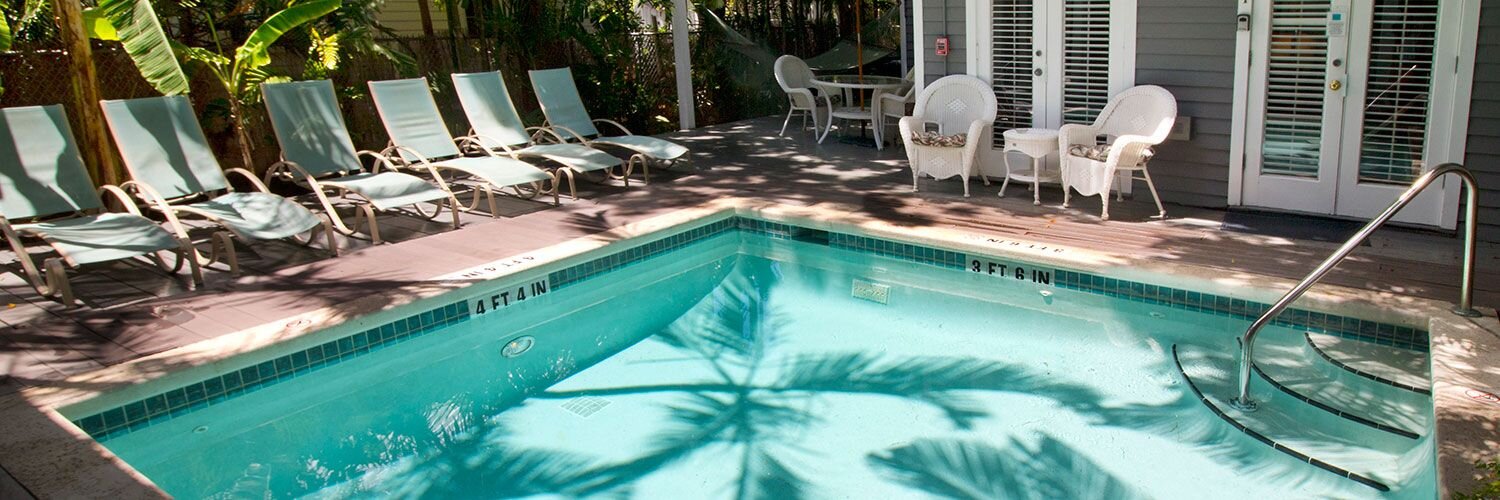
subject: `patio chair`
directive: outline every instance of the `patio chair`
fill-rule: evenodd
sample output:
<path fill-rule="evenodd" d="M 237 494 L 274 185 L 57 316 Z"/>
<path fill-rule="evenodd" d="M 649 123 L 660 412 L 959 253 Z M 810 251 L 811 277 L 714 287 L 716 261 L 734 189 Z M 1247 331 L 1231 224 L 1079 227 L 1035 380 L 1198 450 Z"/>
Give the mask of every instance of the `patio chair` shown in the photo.
<path fill-rule="evenodd" d="M 194 250 L 195 256 L 204 266 L 222 260 L 237 274 L 238 264 L 230 234 L 244 241 L 288 239 L 297 240 L 298 234 L 307 233 L 307 239 L 297 243 L 310 244 L 314 238 L 313 231 L 322 226 L 329 251 L 336 256 L 339 252 L 330 222 L 290 199 L 271 193 L 255 174 L 241 168 L 222 169 L 211 150 L 186 96 L 173 96 L 101 101 L 107 124 L 132 179 L 120 187 L 132 191 L 165 217 L 181 238 L 189 238 L 186 230 L 177 220 L 184 216 L 202 217 L 227 231 L 215 231 L 210 256 L 205 259 Z M 234 189 L 225 173 L 241 176 L 255 191 L 243 192 Z"/>
<path fill-rule="evenodd" d="M 891 125 L 896 124 L 899 119 L 908 115 L 908 109 L 915 99 L 916 89 L 914 84 L 915 68 L 911 68 L 903 79 L 908 83 L 902 91 L 894 93 L 880 93 L 877 99 L 873 100 L 874 112 L 877 123 L 875 127 L 875 134 L 878 141 L 884 143 L 886 139 L 885 132 Z"/>
<path fill-rule="evenodd" d="M 1141 171 L 1158 209 L 1158 218 L 1164 218 L 1166 213 L 1147 169 L 1147 163 L 1154 153 L 1151 148 L 1165 141 L 1173 126 L 1177 113 L 1175 97 L 1163 87 L 1151 85 L 1128 88 L 1111 99 L 1091 125 L 1071 124 L 1062 126 L 1059 131 L 1059 145 L 1062 156 L 1065 188 L 1063 206 L 1067 208 L 1071 191 L 1075 190 L 1085 196 L 1100 195 L 1102 199 L 1101 219 L 1108 220 L 1109 194 L 1115 181 L 1117 171 L 1132 171 L 1130 179 L 1135 181 L 1134 171 Z M 1099 136 L 1111 137 L 1113 142 L 1098 144 Z M 1123 192 L 1118 190 L 1119 200 L 1123 200 Z"/>
<path fill-rule="evenodd" d="M 482 148 L 518 159 L 534 158 L 548 161 L 561 166 L 553 170 L 568 178 L 571 197 L 578 199 L 576 188 L 575 174 L 599 171 L 604 171 L 608 177 L 622 180 L 629 187 L 629 170 L 622 160 L 602 151 L 579 144 L 568 144 L 561 136 L 547 127 L 525 127 L 510 97 L 502 75 L 498 71 L 451 75 L 461 104 L 470 124 L 469 137 Z M 538 142 L 539 137 L 550 139 L 553 143 L 543 144 Z M 614 167 L 622 168 L 619 176 L 609 171 Z"/>
<path fill-rule="evenodd" d="M 74 305 L 74 298 L 66 270 L 88 264 L 148 256 L 158 267 L 175 274 L 186 260 L 191 271 L 191 286 L 202 282 L 201 268 L 191 254 L 191 243 L 185 238 L 179 238 L 141 214 L 128 194 L 116 186 L 106 185 L 96 192 L 93 188 L 65 114 L 60 105 L 0 108 L 0 227 L 31 285 L 43 296 L 58 295 L 65 304 Z M 40 272 L 22 237 L 37 237 L 57 253 L 43 262 L 44 274 Z M 109 212 L 101 196 L 105 192 L 111 194 L 126 212 Z M 168 250 L 176 253 L 175 265 L 169 269 L 159 253 Z"/>
<path fill-rule="evenodd" d="M 485 197 L 492 217 L 499 217 L 495 191 L 512 188 L 520 198 L 530 199 L 543 194 L 552 193 L 554 204 L 559 204 L 557 176 L 528 163 L 490 151 L 471 137 L 456 137 L 451 134 L 434 100 L 425 77 L 408 79 L 368 82 L 372 99 L 390 138 L 390 147 L 382 153 L 400 167 L 421 169 L 431 173 L 440 185 L 454 184 L 467 186 L 473 194 L 472 203 L 460 210 L 471 211 L 478 207 L 481 197 Z M 461 145 L 483 152 L 483 156 L 472 157 L 464 155 Z M 443 177 L 443 172 L 457 173 L 455 177 Z M 550 190 L 543 189 L 544 183 L 550 183 Z M 529 186 L 530 192 L 523 191 L 522 186 Z"/>
<path fill-rule="evenodd" d="M 950 75 L 937 80 L 924 88 L 917 97 L 913 114 L 899 119 L 898 126 L 912 170 L 914 191 L 919 189 L 918 183 L 921 175 L 928 175 L 936 179 L 944 179 L 959 175 L 964 184 L 964 197 L 970 196 L 968 182 L 976 169 L 979 147 L 986 143 L 997 114 L 996 99 L 992 89 L 978 78 L 965 75 Z"/>
<path fill-rule="evenodd" d="M 820 105 L 810 81 L 813 75 L 812 71 L 802 59 L 791 55 L 784 55 L 775 60 L 774 75 L 781 88 L 787 95 L 789 102 L 789 111 L 779 135 L 783 135 L 791 119 L 798 115 L 802 116 L 804 129 L 809 116 L 811 117 L 815 136 L 821 133 L 820 117 L 827 118 L 829 107 Z"/>
<path fill-rule="evenodd" d="M 689 151 L 685 146 L 654 137 L 634 135 L 624 126 L 616 121 L 604 119 L 591 119 L 579 94 L 570 67 L 528 71 L 539 102 L 547 121 L 545 125 L 557 132 L 566 140 L 577 140 L 586 145 L 597 148 L 606 147 L 622 149 L 632 154 L 627 161 L 627 171 L 634 172 L 634 165 L 641 165 L 644 179 L 649 182 L 649 165 L 653 161 L 667 168 L 687 159 Z M 624 134 L 619 136 L 605 136 L 595 127 L 595 123 L 609 124 Z"/>
<path fill-rule="evenodd" d="M 387 158 L 373 151 L 355 149 L 337 102 L 331 82 L 327 80 L 262 84 L 262 91 L 273 131 L 282 150 L 281 159 L 267 170 L 263 179 L 269 184 L 273 178 L 280 178 L 303 185 L 314 193 L 336 229 L 350 236 L 363 218 L 372 243 L 382 243 L 376 214 L 408 205 L 425 217 L 436 218 L 445 202 L 449 205 L 453 229 L 459 228 L 459 205 L 455 197 L 444 188 L 409 174 L 398 172 Z M 330 194 L 342 200 L 353 199 L 356 210 L 354 223 L 348 226 L 338 213 Z M 432 202 L 436 207 L 431 215 L 425 214 L 420 203 Z M 364 155 L 372 158 L 372 168 L 367 172 L 360 159 Z"/>

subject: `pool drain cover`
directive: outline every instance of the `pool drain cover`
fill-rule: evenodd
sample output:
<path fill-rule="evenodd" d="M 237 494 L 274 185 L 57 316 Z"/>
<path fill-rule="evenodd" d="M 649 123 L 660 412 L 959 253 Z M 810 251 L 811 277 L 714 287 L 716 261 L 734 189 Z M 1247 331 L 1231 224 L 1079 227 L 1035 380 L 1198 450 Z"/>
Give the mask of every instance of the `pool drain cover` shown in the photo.
<path fill-rule="evenodd" d="M 534 337 L 528 336 L 523 336 L 510 340 L 502 349 L 502 355 L 508 358 L 513 358 L 522 355 L 531 349 L 535 343 Z"/>
<path fill-rule="evenodd" d="M 571 412 L 580 417 L 586 418 L 596 413 L 601 410 L 610 403 L 607 399 L 589 396 L 584 396 L 567 401 L 561 405 L 562 408 Z"/>

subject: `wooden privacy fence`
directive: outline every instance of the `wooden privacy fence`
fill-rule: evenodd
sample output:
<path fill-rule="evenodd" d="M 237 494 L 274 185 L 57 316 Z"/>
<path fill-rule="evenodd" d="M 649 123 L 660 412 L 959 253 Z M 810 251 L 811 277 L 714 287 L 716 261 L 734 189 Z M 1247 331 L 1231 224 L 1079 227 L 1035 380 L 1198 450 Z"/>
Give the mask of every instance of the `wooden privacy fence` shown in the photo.
<path fill-rule="evenodd" d="M 583 96 L 595 117 L 617 119 L 637 133 L 654 134 L 676 129 L 677 104 L 670 33 L 646 33 L 626 37 L 604 57 L 597 57 L 573 43 L 559 44 L 542 54 L 514 54 L 490 39 L 474 37 L 413 37 L 382 40 L 383 44 L 403 50 L 414 57 L 419 76 L 426 76 L 453 134 L 466 133 L 467 123 L 451 87 L 450 73 L 502 70 L 518 108 L 529 125 L 543 121 L 525 71 L 571 65 Z M 781 102 L 768 68 L 745 67 L 743 59 L 719 46 L 713 36 L 694 35 L 692 39 L 693 75 L 699 125 L 714 124 L 778 112 Z M 61 48 L 25 48 L 0 54 L 0 107 L 67 103 L 70 78 L 67 55 Z M 338 69 L 328 75 L 338 89 L 345 117 L 357 147 L 377 150 L 385 145 L 386 135 L 367 94 L 366 82 L 404 77 L 388 60 L 372 54 L 345 54 Z M 189 64 L 191 96 L 212 145 L 226 166 L 239 164 L 229 120 L 213 102 L 226 98 L 223 91 L 205 69 Z M 118 44 L 95 42 L 92 51 L 103 99 L 124 99 L 159 95 L 141 76 Z M 249 167 L 262 169 L 275 161 L 279 153 L 262 108 L 255 106 L 247 120 L 256 164 Z M 272 73 L 302 79 L 306 55 L 280 46 L 273 50 Z"/>

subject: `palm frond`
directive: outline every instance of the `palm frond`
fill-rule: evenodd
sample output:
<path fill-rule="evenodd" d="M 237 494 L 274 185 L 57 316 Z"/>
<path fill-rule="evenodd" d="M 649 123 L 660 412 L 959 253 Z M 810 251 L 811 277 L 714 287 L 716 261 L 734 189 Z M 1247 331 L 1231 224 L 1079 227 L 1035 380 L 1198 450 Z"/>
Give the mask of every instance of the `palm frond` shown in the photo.
<path fill-rule="evenodd" d="M 1013 439 L 1004 449 L 979 441 L 952 439 L 926 439 L 866 457 L 871 466 L 885 473 L 894 481 L 930 494 L 953 498 L 1047 499 L 1058 498 L 1101 498 L 1122 499 L 1139 498 L 1143 495 L 1068 445 L 1044 434 L 1034 447 Z"/>
<path fill-rule="evenodd" d="M 172 48 L 170 39 L 166 36 L 149 0 L 99 0 L 97 7 L 115 30 L 125 50 L 143 77 L 159 92 L 165 95 L 185 94 L 189 91 L 187 79 Z"/>

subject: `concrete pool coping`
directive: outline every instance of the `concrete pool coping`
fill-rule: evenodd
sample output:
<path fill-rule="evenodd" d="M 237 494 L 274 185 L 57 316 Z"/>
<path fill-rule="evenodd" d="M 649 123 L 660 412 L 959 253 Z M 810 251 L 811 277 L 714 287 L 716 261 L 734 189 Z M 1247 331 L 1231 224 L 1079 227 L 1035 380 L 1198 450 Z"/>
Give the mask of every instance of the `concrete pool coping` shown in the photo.
<path fill-rule="evenodd" d="M 69 422 L 58 410 L 67 406 L 105 408 L 139 398 L 166 384 L 196 380 L 229 364 L 242 365 L 270 358 L 395 314 L 398 308 L 449 294 L 475 284 L 511 280 L 630 247 L 630 240 L 737 215 L 820 229 L 833 229 L 981 255 L 1004 258 L 1270 303 L 1295 283 L 1289 280 L 1250 273 L 1240 273 L 1011 238 L 982 237 L 968 231 L 938 226 L 900 226 L 862 214 L 858 207 L 831 203 L 797 206 L 746 198 L 724 198 L 496 261 L 513 263 L 487 274 L 481 280 L 453 280 L 451 275 L 474 268 L 454 269 L 423 281 L 177 348 L 0 397 L 0 418 L 9 424 L 0 441 L 0 466 L 34 497 L 166 496 L 152 483 Z M 1500 327 L 1490 310 L 1480 319 L 1459 318 L 1447 311 L 1452 305 L 1441 301 L 1335 286 L 1318 286 L 1298 303 L 1300 307 L 1430 330 L 1440 485 L 1443 493 L 1471 489 L 1474 457 L 1494 457 L 1500 449 L 1500 407 L 1473 395 L 1500 386 L 1500 366 L 1492 366 L 1500 349 Z"/>

